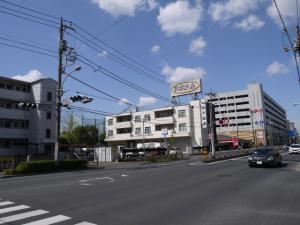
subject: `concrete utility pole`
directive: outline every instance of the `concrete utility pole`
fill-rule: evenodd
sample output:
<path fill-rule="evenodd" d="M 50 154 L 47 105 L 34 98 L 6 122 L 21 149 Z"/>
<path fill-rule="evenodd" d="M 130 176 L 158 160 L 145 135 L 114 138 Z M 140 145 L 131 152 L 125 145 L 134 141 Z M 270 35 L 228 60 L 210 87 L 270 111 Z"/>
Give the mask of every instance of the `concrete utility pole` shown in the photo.
<path fill-rule="evenodd" d="M 63 68 L 62 64 L 63 52 L 65 51 L 64 32 L 64 22 L 62 17 L 61 17 L 59 33 L 60 38 L 59 39 L 59 49 L 58 54 L 59 52 L 58 63 L 58 70 L 57 97 L 57 114 L 56 121 L 57 129 L 56 133 L 57 135 L 57 139 L 55 145 L 54 161 L 58 161 L 59 157 L 59 151 L 60 133 L 61 113 L 61 108 L 62 102 L 61 104 L 62 90 L 62 78 Z"/>
<path fill-rule="evenodd" d="M 214 131 L 213 114 L 213 107 L 212 98 L 216 96 L 216 94 L 212 92 L 206 94 L 210 97 L 210 106 L 209 104 L 210 110 L 210 132 L 211 148 L 211 156 L 214 157 L 215 155 L 215 142 Z"/>

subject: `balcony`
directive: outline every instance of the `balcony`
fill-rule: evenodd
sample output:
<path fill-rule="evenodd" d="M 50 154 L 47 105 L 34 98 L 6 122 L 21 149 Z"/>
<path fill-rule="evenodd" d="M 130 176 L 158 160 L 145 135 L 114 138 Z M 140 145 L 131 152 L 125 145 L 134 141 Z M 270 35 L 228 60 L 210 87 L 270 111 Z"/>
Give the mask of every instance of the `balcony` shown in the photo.
<path fill-rule="evenodd" d="M 0 138 L 10 138 L 19 139 L 28 138 L 28 130 L 21 129 L 5 128 L 0 128 Z"/>
<path fill-rule="evenodd" d="M 22 101 L 26 101 L 26 100 L 28 101 L 30 94 L 28 93 L 23 92 L 19 91 L 17 91 L 5 89 L 0 88 L 0 94 L 1 98 L 6 99 L 13 99 L 19 101 L 17 100 Z"/>
<path fill-rule="evenodd" d="M 117 129 L 122 128 L 131 128 L 132 124 L 131 125 L 131 121 L 127 121 L 123 122 L 120 122 L 116 123 L 116 127 Z"/>
<path fill-rule="evenodd" d="M 168 116 L 170 117 L 165 117 L 155 118 L 155 120 L 153 122 L 156 124 L 174 124 L 174 117 L 172 116 Z"/>
<path fill-rule="evenodd" d="M 106 140 L 109 141 L 120 141 L 132 139 L 132 134 L 130 133 L 126 133 L 122 134 L 115 134 L 112 136 L 107 137 Z"/>
<path fill-rule="evenodd" d="M 1 108 L 0 111 L 0 118 L 11 119 L 19 119 L 24 120 L 25 116 L 25 114 L 29 115 L 28 114 L 26 111 L 21 110 L 11 109 Z M 27 117 L 29 116 L 26 116 L 26 118 Z"/>

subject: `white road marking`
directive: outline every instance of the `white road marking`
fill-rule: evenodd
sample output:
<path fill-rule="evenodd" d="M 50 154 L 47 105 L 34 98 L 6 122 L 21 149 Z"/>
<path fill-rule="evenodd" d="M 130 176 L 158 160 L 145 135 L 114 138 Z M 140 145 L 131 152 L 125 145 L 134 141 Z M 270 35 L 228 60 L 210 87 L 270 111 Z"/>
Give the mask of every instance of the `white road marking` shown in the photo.
<path fill-rule="evenodd" d="M 5 202 L 0 202 L 0 206 L 4 206 L 14 204 L 14 202 L 8 201 L 3 201 Z"/>
<path fill-rule="evenodd" d="M 84 180 L 80 180 L 79 183 L 83 183 L 93 181 L 101 180 L 105 180 L 114 181 L 114 178 L 108 177 L 99 177 L 97 178 L 93 178 Z"/>
<path fill-rule="evenodd" d="M 80 223 L 74 224 L 77 225 L 97 225 L 97 224 L 86 222 L 85 221 Z"/>
<path fill-rule="evenodd" d="M 20 205 L 18 206 L 11 207 L 0 209 L 0 214 L 11 212 L 19 210 L 31 208 L 28 206 L 24 205 Z"/>
<path fill-rule="evenodd" d="M 128 177 L 130 175 L 122 174 L 121 177 Z"/>
<path fill-rule="evenodd" d="M 50 212 L 43 210 L 34 210 L 36 211 L 32 211 L 24 213 L 14 215 L 0 218 L 0 224 L 8 223 L 11 222 L 24 219 L 36 216 L 46 214 Z"/>
<path fill-rule="evenodd" d="M 90 186 L 92 184 L 86 183 L 82 183 L 79 185 L 86 186 Z"/>
<path fill-rule="evenodd" d="M 24 224 L 22 225 L 48 225 L 61 222 L 67 220 L 71 219 L 72 218 L 62 215 L 59 215 L 55 216 L 44 219 L 32 222 Z"/>

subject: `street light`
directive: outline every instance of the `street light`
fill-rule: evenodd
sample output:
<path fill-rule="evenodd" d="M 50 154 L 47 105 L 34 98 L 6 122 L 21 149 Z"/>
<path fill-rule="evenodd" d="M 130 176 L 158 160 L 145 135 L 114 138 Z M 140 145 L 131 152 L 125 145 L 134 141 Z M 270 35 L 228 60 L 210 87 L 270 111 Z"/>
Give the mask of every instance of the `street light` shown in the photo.
<path fill-rule="evenodd" d="M 76 66 L 78 67 L 74 67 L 76 68 L 74 69 L 69 73 L 64 72 L 65 75 L 66 73 L 66 76 L 63 81 L 62 84 L 62 90 L 63 88 L 64 83 L 66 80 L 72 73 L 77 72 L 81 70 L 81 66 Z"/>

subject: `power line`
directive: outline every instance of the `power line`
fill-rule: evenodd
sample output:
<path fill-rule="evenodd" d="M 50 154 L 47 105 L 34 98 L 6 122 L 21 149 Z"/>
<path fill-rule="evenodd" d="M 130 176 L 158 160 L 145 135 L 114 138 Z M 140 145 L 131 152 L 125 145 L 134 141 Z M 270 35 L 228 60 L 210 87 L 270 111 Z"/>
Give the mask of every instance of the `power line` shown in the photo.
<path fill-rule="evenodd" d="M 120 51 L 109 44 L 100 39 L 96 36 L 95 36 L 89 32 L 85 29 L 74 23 L 73 24 L 74 26 L 88 35 L 95 39 L 99 42 L 112 49 L 116 52 L 118 53 L 129 60 L 149 71 L 150 71 L 155 74 L 163 78 L 165 78 L 164 76 L 159 73 L 158 73 L 150 68 L 149 68 L 142 64 L 138 62 L 134 59 L 128 56 Z"/>
<path fill-rule="evenodd" d="M 138 73 L 142 73 L 140 74 L 159 83 L 160 84 L 164 84 L 165 82 L 165 80 L 158 78 L 139 68 L 131 64 L 130 64 L 123 59 L 116 55 L 110 52 L 107 55 L 107 57 L 120 64 Z M 101 51 L 106 51 L 106 49 L 91 41 L 87 38 L 81 34 L 76 31 L 74 31 L 77 35 L 81 37 L 81 38 L 78 37 L 68 32 L 65 32 L 77 40 L 81 41 L 83 43 L 89 47 L 97 52 L 99 52 L 99 49 L 101 49 Z"/>
<path fill-rule="evenodd" d="M 59 23 L 52 20 L 46 19 L 38 16 L 34 16 L 34 15 L 23 12 L 16 10 L 0 5 L 0 8 L 2 8 L 13 12 L 16 13 L 22 14 L 33 18 L 38 19 L 51 23 L 58 25 L 59 25 Z"/>
<path fill-rule="evenodd" d="M 4 11 L 0 10 L 0 13 L 5 14 L 19 18 L 25 19 L 25 20 L 37 23 L 43 25 L 57 29 L 58 29 L 58 27 L 42 22 L 31 19 L 18 15 Z"/>
<path fill-rule="evenodd" d="M 4 0 L 0 0 L 2 2 L 4 2 L 8 4 L 13 5 L 20 8 L 33 12 L 37 13 L 41 15 L 47 16 L 54 19 L 59 19 L 59 17 L 56 17 L 47 13 L 46 13 L 39 11 L 28 8 L 18 4 L 14 3 Z"/>
<path fill-rule="evenodd" d="M 152 96 L 164 101 L 169 102 L 169 99 L 166 98 L 160 95 L 148 90 L 141 87 L 121 77 L 102 67 L 88 59 L 87 59 L 82 56 L 78 56 L 78 61 L 79 61 L 88 66 L 92 68 L 95 72 L 98 71 L 106 75 L 111 78 L 120 82 L 134 89 Z"/>
<path fill-rule="evenodd" d="M 77 78 L 72 76 L 73 75 L 68 74 L 70 75 L 67 76 L 73 79 L 86 86 L 87 86 L 92 89 L 100 93 L 110 97 L 113 99 L 117 100 L 118 102 L 122 102 L 128 105 L 132 105 L 133 106 L 132 104 L 122 100 L 109 94 L 102 91 L 97 88 L 96 88 L 93 86 Z"/>
<path fill-rule="evenodd" d="M 51 57 L 56 58 L 58 57 L 50 54 L 49 54 L 34 50 L 29 49 L 14 45 L 1 42 L 0 41 L 0 45 L 3 45 L 19 49 L 30 52 L 35 53 L 42 55 Z"/>
<path fill-rule="evenodd" d="M 120 102 L 112 99 L 111 99 L 95 95 L 92 94 L 79 91 L 76 91 L 76 93 L 81 94 L 87 95 L 92 97 L 104 100 L 110 101 L 115 103 L 119 103 Z"/>

